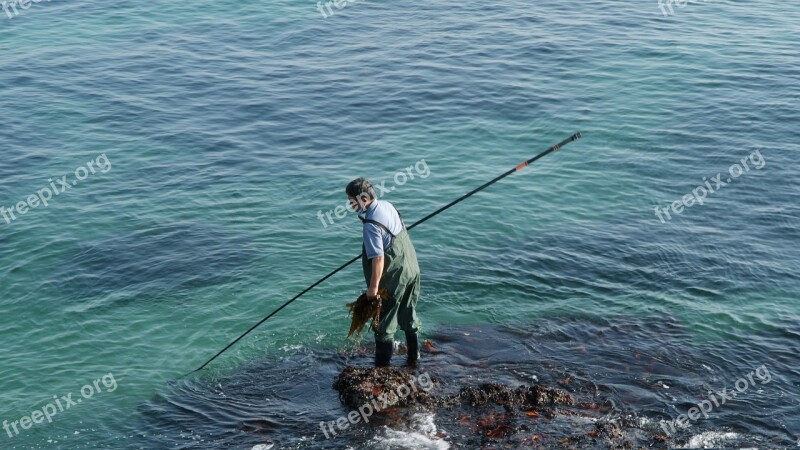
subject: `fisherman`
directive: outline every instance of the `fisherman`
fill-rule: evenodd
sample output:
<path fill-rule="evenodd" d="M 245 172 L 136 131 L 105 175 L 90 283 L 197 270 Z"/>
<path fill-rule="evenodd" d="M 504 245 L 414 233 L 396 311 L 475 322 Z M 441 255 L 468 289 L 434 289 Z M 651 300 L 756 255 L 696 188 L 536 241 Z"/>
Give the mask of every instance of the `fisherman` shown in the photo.
<path fill-rule="evenodd" d="M 368 299 L 377 299 L 379 290 L 385 289 L 388 293 L 388 298 L 382 298 L 379 325 L 375 333 L 376 346 L 375 363 L 376 367 L 389 367 L 394 348 L 394 336 L 398 327 L 404 331 L 408 350 L 407 365 L 415 365 L 419 357 L 418 332 L 421 324 L 415 311 L 420 291 L 420 271 L 415 250 L 400 214 L 392 204 L 386 201 L 378 200 L 373 186 L 366 178 L 357 178 L 349 183 L 345 189 L 352 209 L 357 211 L 363 227 L 362 266 L 368 288 L 366 294 Z"/>

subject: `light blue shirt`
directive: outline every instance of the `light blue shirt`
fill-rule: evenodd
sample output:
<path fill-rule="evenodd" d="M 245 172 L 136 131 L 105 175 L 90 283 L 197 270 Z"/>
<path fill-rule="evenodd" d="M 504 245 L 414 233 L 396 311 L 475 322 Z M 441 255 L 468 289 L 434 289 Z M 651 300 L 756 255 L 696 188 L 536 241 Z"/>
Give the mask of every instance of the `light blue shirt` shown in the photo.
<path fill-rule="evenodd" d="M 393 205 L 387 201 L 375 200 L 366 210 L 361 212 L 359 216 L 365 219 L 378 222 L 385 226 L 391 233 L 382 227 L 372 223 L 363 223 L 363 239 L 366 251 L 366 255 L 367 259 L 372 259 L 376 257 L 384 255 L 385 251 L 391 247 L 393 236 L 399 234 L 404 228 L 402 221 Z"/>

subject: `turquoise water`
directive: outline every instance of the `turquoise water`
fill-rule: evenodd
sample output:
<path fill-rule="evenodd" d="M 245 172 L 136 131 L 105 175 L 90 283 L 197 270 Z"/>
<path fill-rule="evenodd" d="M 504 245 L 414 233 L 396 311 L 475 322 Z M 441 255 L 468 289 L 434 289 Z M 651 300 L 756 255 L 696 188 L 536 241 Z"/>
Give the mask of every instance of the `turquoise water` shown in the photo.
<path fill-rule="evenodd" d="M 687 445 L 692 434 L 711 430 L 766 437 L 773 446 L 787 447 L 800 438 L 800 316 L 799 175 L 797 164 L 800 87 L 800 5 L 772 0 L 755 3 L 706 2 L 689 4 L 664 18 L 655 2 L 564 1 L 475 3 L 450 1 L 355 2 L 324 19 L 312 2 L 41 2 L 10 19 L 0 15 L 0 140 L 0 205 L 8 209 L 103 154 L 111 167 L 91 174 L 64 193 L 7 223 L 0 217 L 1 321 L 0 420 L 15 421 L 99 378 L 102 392 L 15 436 L 0 433 L 0 448 L 251 448 L 255 441 L 233 436 L 221 444 L 213 439 L 230 431 L 214 425 L 200 438 L 189 426 L 153 426 L 151 400 L 180 391 L 171 381 L 202 363 L 263 316 L 360 251 L 360 224 L 352 213 L 325 227 L 317 215 L 344 204 L 343 189 L 348 180 L 362 175 L 397 188 L 386 196 L 410 223 L 579 130 L 584 137 L 412 231 L 424 278 L 419 314 L 429 335 L 452 326 L 511 327 L 542 335 L 540 357 L 558 360 L 560 370 L 585 370 L 622 390 L 636 379 L 615 365 L 638 348 L 687 348 L 671 394 L 644 409 L 676 417 L 704 384 L 718 388 L 764 363 L 774 378 L 754 402 L 705 421 L 674 445 Z M 281 361 L 341 348 L 348 321 L 344 308 L 364 287 L 356 264 L 302 297 L 217 361 L 200 376 L 199 393 L 228 377 L 260 383 L 252 361 Z M 591 338 L 576 332 L 563 347 L 550 347 L 547 331 L 575 324 L 642 329 L 648 340 L 611 345 L 608 370 L 588 370 L 570 349 Z M 708 197 L 662 224 L 654 212 L 687 194 L 758 150 L 765 160 Z M 301 438 L 316 433 L 312 422 L 305 431 L 267 437 L 283 447 L 305 448 Z M 423 161 L 430 173 L 396 187 L 395 174 Z M 196 428 L 219 419 L 210 400 Z M 653 326 L 662 321 L 680 325 L 680 339 Z M 110 393 L 101 380 L 110 373 L 118 387 Z M 324 377 L 320 395 L 335 397 Z"/>

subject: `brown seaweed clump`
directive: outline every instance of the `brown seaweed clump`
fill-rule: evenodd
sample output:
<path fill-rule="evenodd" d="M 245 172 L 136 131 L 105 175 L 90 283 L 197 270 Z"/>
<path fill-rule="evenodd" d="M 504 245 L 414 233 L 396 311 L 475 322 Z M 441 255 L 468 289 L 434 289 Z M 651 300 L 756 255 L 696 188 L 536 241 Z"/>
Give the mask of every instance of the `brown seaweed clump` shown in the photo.
<path fill-rule="evenodd" d="M 381 298 L 388 298 L 388 292 L 384 289 L 379 290 L 379 298 L 375 299 L 368 299 L 365 292 L 355 301 L 346 305 L 352 318 L 350 327 L 347 338 L 349 338 L 354 335 L 358 338 L 368 323 L 373 331 L 378 329 L 381 307 Z"/>

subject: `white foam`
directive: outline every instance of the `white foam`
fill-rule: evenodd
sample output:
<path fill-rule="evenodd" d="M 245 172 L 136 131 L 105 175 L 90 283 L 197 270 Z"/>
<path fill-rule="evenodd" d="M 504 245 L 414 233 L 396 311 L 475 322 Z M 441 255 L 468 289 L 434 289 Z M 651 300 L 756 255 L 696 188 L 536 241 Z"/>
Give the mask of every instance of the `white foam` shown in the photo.
<path fill-rule="evenodd" d="M 251 450 L 268 450 L 274 447 L 274 444 L 272 443 L 268 443 L 270 444 L 259 444 L 253 447 Z"/>
<path fill-rule="evenodd" d="M 693 449 L 700 448 L 715 448 L 724 447 L 723 442 L 726 441 L 731 441 L 740 437 L 738 433 L 726 432 L 727 433 L 712 431 L 708 431 L 691 437 L 687 444 L 681 448 Z"/>
<path fill-rule="evenodd" d="M 435 435 L 438 431 L 434 421 L 435 415 L 433 414 L 414 414 L 412 417 L 412 428 L 428 435 Z"/>
<path fill-rule="evenodd" d="M 396 430 L 385 427 L 381 436 L 377 436 L 372 440 L 373 447 L 381 449 L 392 450 L 404 449 L 415 450 L 449 450 L 450 444 L 436 436 L 437 430 L 434 420 L 434 414 L 414 414 L 411 419 L 408 430 Z"/>

